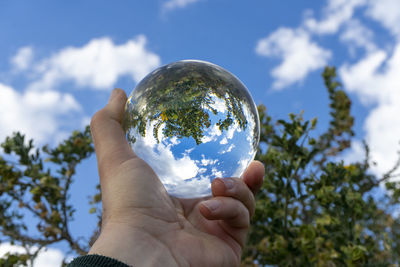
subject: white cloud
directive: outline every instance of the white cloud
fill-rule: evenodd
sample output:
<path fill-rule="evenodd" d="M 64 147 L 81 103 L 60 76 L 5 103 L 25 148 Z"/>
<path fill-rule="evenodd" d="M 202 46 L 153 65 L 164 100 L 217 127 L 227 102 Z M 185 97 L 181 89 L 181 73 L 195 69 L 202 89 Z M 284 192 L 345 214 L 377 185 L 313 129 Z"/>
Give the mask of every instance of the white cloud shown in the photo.
<path fill-rule="evenodd" d="M 384 27 L 398 37 L 400 37 L 400 1 L 396 0 L 328 0 L 326 7 L 324 7 L 320 21 L 316 20 L 313 16 L 307 16 L 303 22 L 304 27 L 313 33 L 320 34 L 333 34 L 338 32 L 341 26 L 345 24 L 353 18 L 355 11 L 359 8 L 366 7 L 366 15 L 381 23 Z"/>
<path fill-rule="evenodd" d="M 281 64 L 272 70 L 271 74 L 275 79 L 272 87 L 276 89 L 281 89 L 295 83 L 303 80 L 309 73 L 326 65 L 331 56 L 331 52 L 321 47 L 316 43 L 310 40 L 310 36 L 306 31 L 299 29 L 296 30 L 288 28 L 280 28 L 264 39 L 259 40 L 256 49 L 257 54 L 268 57 L 278 57 L 282 59 Z"/>
<path fill-rule="evenodd" d="M 210 195 L 211 193 L 211 185 L 209 177 L 203 176 L 201 175 L 199 179 L 195 179 L 187 180 L 183 183 L 180 183 L 178 187 L 173 187 L 171 188 L 169 193 L 177 197 L 184 198 L 192 198 L 205 197 Z"/>
<path fill-rule="evenodd" d="M 394 52 L 390 55 L 382 51 L 377 51 L 369 55 L 353 65 L 344 64 L 339 71 L 345 86 L 348 90 L 355 93 L 362 99 L 364 104 L 374 105 L 365 121 L 364 126 L 366 133 L 366 141 L 370 147 L 372 160 L 376 161 L 379 165 L 371 167 L 376 174 L 382 174 L 392 168 L 398 157 L 397 152 L 400 148 L 399 142 L 400 138 L 400 102 L 400 63 L 400 42 L 395 48 Z"/>
<path fill-rule="evenodd" d="M 281 58 L 281 63 L 270 72 L 274 80 L 273 89 L 282 89 L 305 79 L 310 72 L 321 68 L 327 64 L 332 55 L 330 51 L 318 45 L 312 38 L 315 35 L 320 35 L 335 34 L 341 29 L 343 25 L 346 25 L 346 30 L 342 35 L 341 40 L 351 45 L 350 49 L 353 53 L 355 47 L 362 47 L 370 51 L 375 49 L 370 32 L 361 23 L 357 23 L 353 18 L 356 9 L 365 6 L 368 0 L 328 0 L 326 5 L 323 9 L 321 19 L 319 20 L 315 18 L 312 11 L 307 10 L 303 20 L 297 28 L 280 28 L 265 38 L 258 41 L 256 49 L 256 53 L 262 56 Z"/>
<path fill-rule="evenodd" d="M 344 31 L 340 36 L 340 40 L 346 43 L 349 47 L 350 53 L 354 55 L 355 51 L 355 48 L 364 48 L 367 52 L 371 52 L 377 49 L 376 45 L 373 42 L 373 32 L 369 29 L 362 25 L 359 20 L 352 19 L 346 23 L 346 27 Z"/>
<path fill-rule="evenodd" d="M 233 177 L 242 177 L 243 174 L 250 163 L 253 159 L 249 160 L 245 158 L 244 158 L 242 159 L 241 159 L 237 162 L 238 166 L 238 167 L 232 176 Z"/>
<path fill-rule="evenodd" d="M 231 144 L 228 148 L 226 148 L 219 152 L 219 154 L 223 154 L 231 152 L 234 147 L 235 149 L 235 144 Z"/>
<path fill-rule="evenodd" d="M 164 12 L 173 10 L 179 8 L 183 8 L 190 4 L 196 3 L 197 2 L 201 0 L 169 0 L 165 2 L 162 7 Z"/>
<path fill-rule="evenodd" d="M 52 248 L 48 248 L 42 250 L 37 257 L 34 262 L 33 267 L 48 267 L 61 266 L 61 264 L 64 258 L 64 255 L 60 250 Z M 4 243 L 0 244 L 0 257 L 4 256 L 7 252 L 14 253 L 18 253 L 22 254 L 26 253 L 26 251 L 23 247 L 15 245 L 12 245 L 8 243 Z M 32 247 L 30 252 L 33 252 L 38 249 L 36 247 Z"/>
<path fill-rule="evenodd" d="M 226 132 L 225 138 L 226 137 L 228 139 L 232 139 L 235 133 L 238 133 L 242 131 L 238 123 L 235 120 L 234 124 L 229 127 L 229 128 Z M 248 117 L 246 117 L 247 121 L 249 121 Z"/>
<path fill-rule="evenodd" d="M 378 101 L 383 100 L 382 98 L 386 95 L 382 89 L 382 82 L 385 82 L 385 80 L 381 78 L 377 79 L 379 75 L 377 77 L 377 70 L 382 67 L 387 58 L 387 52 L 379 50 L 369 54 L 364 58 L 363 58 L 355 64 L 351 65 L 347 64 L 344 64 L 340 67 L 339 72 L 342 79 L 347 90 L 351 92 L 355 92 L 364 104 L 368 104 L 375 103 Z"/>
<path fill-rule="evenodd" d="M 212 176 L 216 178 L 217 177 L 221 178 L 225 176 L 224 175 L 222 171 L 217 169 L 218 168 L 212 168 Z"/>
<path fill-rule="evenodd" d="M 206 159 L 204 154 L 202 154 L 202 160 L 201 158 L 200 162 L 202 166 L 207 166 L 216 165 L 219 160 L 217 159 Z"/>
<path fill-rule="evenodd" d="M 356 49 L 361 48 L 365 53 L 354 63 L 344 63 L 339 69 L 339 73 L 347 91 L 355 94 L 365 106 L 370 109 L 364 124 L 365 138 L 370 148 L 372 160 L 377 162 L 378 166 L 372 166 L 372 170 L 379 176 L 392 168 L 398 157 L 400 134 L 400 77 L 400 1 L 396 0 L 327 0 L 320 19 L 316 19 L 312 12 L 308 12 L 298 27 L 291 29 L 282 27 L 258 42 L 256 52 L 263 56 L 281 58 L 281 63 L 270 72 L 275 79 L 273 86 L 277 89 L 283 88 L 303 79 L 312 71 L 325 65 L 331 56 L 330 52 L 318 46 L 313 40 L 313 36 L 333 35 L 339 38 L 354 57 Z M 374 35 L 373 28 L 367 27 L 364 21 L 371 18 L 378 22 L 394 36 L 394 40 L 384 40 L 383 47 L 379 47 L 374 41 Z M 360 160 L 365 155 L 360 141 L 354 141 L 350 154 L 346 154 L 346 160 Z"/>
<path fill-rule="evenodd" d="M 207 134 L 208 135 L 204 135 L 201 140 L 202 143 L 207 143 L 213 141 L 215 141 L 220 135 L 221 137 L 221 131 L 217 125 L 215 123 L 209 130 L 205 131 Z"/>
<path fill-rule="evenodd" d="M 213 93 L 209 95 L 210 96 L 213 102 L 210 105 L 212 108 L 216 110 L 220 113 L 222 113 L 222 114 L 227 112 L 226 103 L 226 99 L 228 98 L 227 94 L 224 95 L 225 99 L 221 98 L 217 96 Z"/>
<path fill-rule="evenodd" d="M 221 145 L 227 144 L 228 142 L 228 141 L 226 137 L 224 137 L 220 142 Z"/>
<path fill-rule="evenodd" d="M 61 117 L 68 115 L 76 115 L 81 111 L 81 107 L 77 102 L 72 95 L 49 90 L 45 91 L 28 91 L 20 93 L 10 87 L 0 83 L 0 141 L 15 131 L 20 131 L 29 137 L 34 139 L 38 143 L 48 142 L 48 140 L 58 134 L 61 134 L 60 129 L 62 125 Z"/>
<path fill-rule="evenodd" d="M 29 46 L 26 46 L 19 49 L 14 57 L 12 57 L 10 61 L 13 67 L 16 71 L 21 71 L 26 69 L 31 65 L 33 58 L 33 48 Z"/>
<path fill-rule="evenodd" d="M 158 143 L 152 134 L 154 126 L 156 122 L 151 123 L 149 122 L 146 127 L 146 135 L 143 137 L 140 135 L 134 133 L 137 140 L 132 146 L 133 150 L 137 153 L 137 155 L 146 161 L 153 169 L 164 183 L 171 185 L 181 184 L 180 181 L 192 178 L 198 174 L 199 168 L 194 160 L 191 159 L 188 153 L 185 153 L 180 157 L 175 156 L 171 150 L 174 145 L 179 145 L 179 141 L 172 139 L 172 142 L 169 142 L 169 139 L 165 139 Z M 163 126 L 159 130 L 159 137 L 163 136 L 162 131 Z"/>
<path fill-rule="evenodd" d="M 195 176 L 205 172 L 204 168 L 200 168 L 199 165 L 208 166 L 216 162 L 203 158 L 200 164 L 191 158 L 189 154 L 180 155 L 175 155 L 172 151 L 172 143 L 167 144 L 162 142 L 156 143 L 145 141 L 145 139 L 154 139 L 153 135 L 147 134 L 146 137 L 136 136 L 137 140 L 132 146 L 137 155 L 146 161 L 152 168 L 164 184 L 169 193 L 174 196 L 187 198 L 191 196 L 202 197 L 210 194 L 210 182 L 209 178 L 202 175 L 198 178 Z M 147 128 L 147 132 L 152 129 Z"/>
<path fill-rule="evenodd" d="M 141 35 L 120 45 L 116 44 L 108 37 L 93 39 L 81 47 L 67 47 L 44 59 L 33 61 L 33 48 L 28 46 L 20 48 L 10 60 L 13 70 L 28 74 L 31 81 L 22 92 L 4 84 L 0 83 L 0 140 L 14 131 L 20 131 L 40 144 L 44 142 L 57 141 L 67 136 L 71 126 L 75 129 L 88 122 L 88 117 L 83 114 L 82 108 L 71 94 L 55 91 L 62 82 L 73 82 L 80 87 L 86 86 L 95 89 L 112 89 L 117 80 L 122 76 L 130 76 L 136 83 L 149 72 L 160 65 L 160 57 L 146 48 L 146 37 Z"/>
<path fill-rule="evenodd" d="M 343 24 L 344 23 L 351 19 L 353 15 L 356 8 L 365 4 L 367 0 L 329 0 L 327 6 L 324 8 L 322 17 L 324 18 L 320 21 L 318 21 L 312 17 L 305 18 L 304 25 L 310 32 L 318 34 L 331 34 L 336 33 Z"/>
<path fill-rule="evenodd" d="M 365 150 L 363 145 L 361 141 L 357 140 L 353 140 L 351 144 L 351 147 L 344 156 L 341 160 L 343 160 L 345 165 L 346 165 L 357 162 L 362 162 L 365 158 Z"/>
<path fill-rule="evenodd" d="M 111 39 L 107 37 L 97 39 L 93 39 L 88 43 L 81 47 L 69 47 L 65 48 L 48 58 L 43 60 L 35 65 L 35 69 L 38 79 L 29 86 L 29 90 L 35 90 L 52 89 L 61 82 L 66 81 L 73 81 L 79 86 L 87 86 L 96 89 L 109 89 L 113 87 L 118 78 L 125 75 L 130 76 L 134 81 L 138 82 L 149 72 L 160 65 L 160 60 L 159 56 L 146 49 L 146 37 L 141 35 L 136 38 L 129 40 L 126 43 L 118 45 L 113 43 Z"/>
<path fill-rule="evenodd" d="M 369 0 L 368 5 L 367 11 L 367 15 L 378 21 L 398 38 L 400 37 L 400 1 L 396 0 L 378 0 L 380 1 L 373 0 Z"/>

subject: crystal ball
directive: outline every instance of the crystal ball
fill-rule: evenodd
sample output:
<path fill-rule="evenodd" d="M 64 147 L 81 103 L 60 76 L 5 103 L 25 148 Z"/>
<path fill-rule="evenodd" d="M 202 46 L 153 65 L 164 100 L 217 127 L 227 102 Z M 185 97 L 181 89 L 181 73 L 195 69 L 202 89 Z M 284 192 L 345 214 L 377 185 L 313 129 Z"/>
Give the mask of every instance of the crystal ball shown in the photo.
<path fill-rule="evenodd" d="M 197 198 L 211 195 L 211 183 L 214 178 L 240 177 L 254 157 L 256 153 L 259 141 L 259 117 L 256 106 L 248 90 L 239 79 L 229 72 L 221 67 L 211 63 L 197 60 L 184 60 L 162 66 L 149 74 L 137 85 L 128 98 L 123 119 L 123 127 L 130 145 L 135 153 L 150 165 L 157 175 L 170 195 L 179 198 Z"/>

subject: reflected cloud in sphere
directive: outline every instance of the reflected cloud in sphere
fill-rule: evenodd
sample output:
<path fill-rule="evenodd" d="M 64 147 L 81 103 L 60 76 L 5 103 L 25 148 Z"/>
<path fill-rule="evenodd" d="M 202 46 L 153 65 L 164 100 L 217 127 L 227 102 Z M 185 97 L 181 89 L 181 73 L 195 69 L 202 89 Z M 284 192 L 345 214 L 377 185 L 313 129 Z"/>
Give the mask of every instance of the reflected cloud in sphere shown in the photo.
<path fill-rule="evenodd" d="M 182 198 L 197 198 L 211 195 L 211 181 L 218 177 L 240 177 L 249 164 L 254 158 L 259 142 L 259 121 L 257 109 L 246 87 L 233 75 L 219 66 L 203 61 L 185 60 L 169 64 L 157 69 L 145 77 L 137 86 L 130 95 L 127 102 L 123 122 L 123 126 L 130 144 L 135 153 L 149 164 L 157 174 L 170 195 Z"/>

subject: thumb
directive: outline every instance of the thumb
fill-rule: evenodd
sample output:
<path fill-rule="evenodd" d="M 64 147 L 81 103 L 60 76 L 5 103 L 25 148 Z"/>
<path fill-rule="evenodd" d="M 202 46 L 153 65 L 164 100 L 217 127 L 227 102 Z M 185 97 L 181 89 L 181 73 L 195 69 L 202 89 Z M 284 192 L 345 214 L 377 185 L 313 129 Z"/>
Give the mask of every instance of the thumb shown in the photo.
<path fill-rule="evenodd" d="M 124 162 L 137 156 L 133 152 L 126 139 L 125 134 L 122 128 L 121 123 L 124 111 L 124 107 L 127 100 L 127 97 L 124 91 L 120 89 L 114 89 L 111 94 L 108 104 L 102 109 L 97 112 L 92 118 L 90 126 L 94 142 L 100 177 L 103 177 L 106 172 L 115 168 Z"/>

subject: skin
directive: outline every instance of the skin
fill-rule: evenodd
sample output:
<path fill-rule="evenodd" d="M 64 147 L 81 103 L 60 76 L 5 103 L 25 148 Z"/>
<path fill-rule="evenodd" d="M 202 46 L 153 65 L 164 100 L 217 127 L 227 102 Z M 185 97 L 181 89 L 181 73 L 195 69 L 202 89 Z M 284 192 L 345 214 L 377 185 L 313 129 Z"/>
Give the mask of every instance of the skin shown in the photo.
<path fill-rule="evenodd" d="M 264 167 L 259 161 L 253 161 L 241 178 L 216 178 L 212 183 L 212 197 L 196 199 L 180 199 L 169 196 L 153 170 L 133 152 L 126 140 L 121 124 L 125 103 L 127 99 L 125 92 L 117 88 L 111 94 L 108 104 L 94 115 L 91 122 L 91 127 L 96 153 L 102 193 L 103 213 L 101 234 L 88 253 L 97 254 L 114 258 L 132 266 L 226 266 L 231 267 L 240 265 L 240 259 L 255 205 L 254 195 L 261 187 L 264 175 Z"/>

